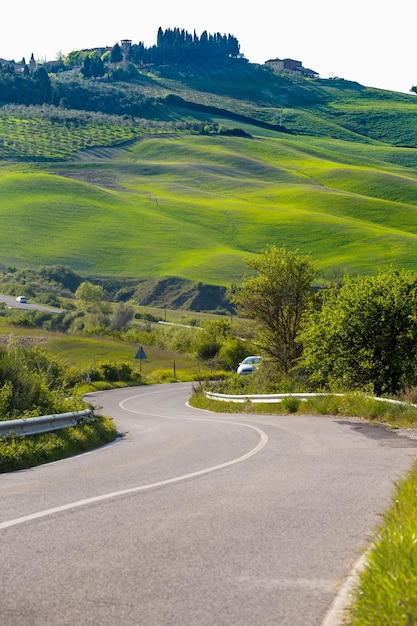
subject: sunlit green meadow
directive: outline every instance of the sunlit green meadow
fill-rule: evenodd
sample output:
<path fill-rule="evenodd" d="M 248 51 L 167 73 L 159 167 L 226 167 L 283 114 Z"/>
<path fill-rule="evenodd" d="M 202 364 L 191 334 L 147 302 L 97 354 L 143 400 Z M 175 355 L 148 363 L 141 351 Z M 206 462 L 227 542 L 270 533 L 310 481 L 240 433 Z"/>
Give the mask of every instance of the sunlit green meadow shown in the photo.
<path fill-rule="evenodd" d="M 417 228 L 417 159 L 413 150 L 319 138 L 306 138 L 254 133 L 251 138 L 191 135 L 178 133 L 159 137 L 149 135 L 112 152 L 111 157 L 99 157 L 94 151 L 80 161 L 31 165 L 3 164 L 0 170 L 0 264 L 30 266 L 57 263 L 69 266 L 85 275 L 139 277 L 175 276 L 226 286 L 240 281 L 246 270 L 245 259 L 272 243 L 312 254 L 320 274 L 327 277 L 336 271 L 367 272 L 389 265 L 417 270 L 416 246 Z M 413 167 L 400 166 L 401 159 L 407 159 Z"/>

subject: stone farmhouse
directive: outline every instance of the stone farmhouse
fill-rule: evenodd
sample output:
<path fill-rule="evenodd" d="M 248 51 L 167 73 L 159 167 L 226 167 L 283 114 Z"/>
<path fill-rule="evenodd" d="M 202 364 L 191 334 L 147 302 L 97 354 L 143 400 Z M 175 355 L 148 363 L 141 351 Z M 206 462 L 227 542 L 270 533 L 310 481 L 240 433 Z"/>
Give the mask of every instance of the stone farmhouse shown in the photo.
<path fill-rule="evenodd" d="M 319 74 L 313 70 L 303 67 L 302 62 L 288 58 L 284 59 L 275 58 L 275 59 L 266 60 L 265 65 L 272 68 L 274 71 L 281 72 L 287 72 L 298 73 L 306 77 L 311 78 L 315 78 L 319 76 Z"/>

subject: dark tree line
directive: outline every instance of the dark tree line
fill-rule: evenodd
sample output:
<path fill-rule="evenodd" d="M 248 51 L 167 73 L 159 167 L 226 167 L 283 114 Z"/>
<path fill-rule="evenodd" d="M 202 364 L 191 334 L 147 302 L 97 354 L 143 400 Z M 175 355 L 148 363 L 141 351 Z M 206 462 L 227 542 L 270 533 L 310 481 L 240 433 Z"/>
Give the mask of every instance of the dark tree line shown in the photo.
<path fill-rule="evenodd" d="M 237 58 L 240 53 L 240 44 L 233 35 L 209 34 L 205 30 L 199 38 L 195 32 L 191 34 L 183 29 L 178 28 L 163 30 L 159 27 L 157 37 L 157 44 L 149 48 L 145 47 L 143 43 L 135 44 L 130 47 L 128 54 L 128 60 L 138 65 L 179 63 L 190 62 L 209 62 L 232 57 Z"/>
<path fill-rule="evenodd" d="M 21 74 L 17 74 L 12 66 L 8 65 L 0 66 L 0 103 L 33 104 L 38 104 L 53 103 L 53 92 L 50 77 L 43 67 L 38 68 L 32 73 L 29 72 L 27 66 Z"/>

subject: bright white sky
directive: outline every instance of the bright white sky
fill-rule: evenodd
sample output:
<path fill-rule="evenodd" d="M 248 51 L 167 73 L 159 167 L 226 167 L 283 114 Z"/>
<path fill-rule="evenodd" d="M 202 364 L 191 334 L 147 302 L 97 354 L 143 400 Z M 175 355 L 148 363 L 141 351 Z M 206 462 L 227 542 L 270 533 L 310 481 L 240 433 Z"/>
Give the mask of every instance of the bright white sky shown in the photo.
<path fill-rule="evenodd" d="M 131 39 L 133 43 L 143 42 L 148 47 L 156 43 L 157 30 L 177 27 L 199 35 L 205 30 L 209 33 L 233 34 L 238 40 L 243 54 L 252 63 L 262 63 L 271 58 L 291 58 L 301 61 L 305 67 L 316 70 L 323 79 L 337 76 L 369 86 L 409 93 L 410 86 L 417 85 L 417 62 L 415 48 L 415 0 L 398 0 L 394 2 L 378 3 L 373 0 L 352 0 L 343 3 L 332 0 L 299 0 L 295 2 L 217 0 L 201 3 L 194 0 L 161 0 L 157 3 L 128 0 L 119 3 L 112 0 L 74 0 L 61 4 L 51 0 L 21 0 L 17 2 L 7 2 L 2 6 L 0 29 L 0 58 L 18 61 L 25 57 L 27 62 L 33 52 L 35 59 L 54 60 L 60 51 L 65 54 L 79 49 L 113 45 L 123 39 Z"/>

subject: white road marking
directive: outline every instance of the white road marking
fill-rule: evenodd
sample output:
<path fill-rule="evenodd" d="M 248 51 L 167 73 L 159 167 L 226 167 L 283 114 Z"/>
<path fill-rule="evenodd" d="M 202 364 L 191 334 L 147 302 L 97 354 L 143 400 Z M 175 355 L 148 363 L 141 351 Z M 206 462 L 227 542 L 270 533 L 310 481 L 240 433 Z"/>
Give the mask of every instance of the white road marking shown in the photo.
<path fill-rule="evenodd" d="M 82 507 L 91 504 L 108 500 L 121 496 L 137 493 L 159 487 L 180 482 L 192 478 L 204 475 L 245 461 L 257 453 L 264 448 L 268 441 L 268 437 L 264 431 L 252 425 L 236 422 L 220 420 L 214 420 L 218 423 L 222 423 L 245 427 L 255 431 L 260 437 L 258 444 L 244 455 L 218 465 L 161 481 L 95 496 L 48 509 L 0 523 L 0 530 L 8 528 L 55 514 Z M 147 413 L 145 414 L 150 417 L 158 417 L 166 419 L 179 419 L 201 421 L 214 421 L 207 418 L 169 418 L 163 415 L 151 415 Z M 133 396 L 122 401 L 119 405 L 124 410 L 140 414 L 140 412 L 124 407 L 124 403 L 135 398 L 141 396 Z M 161 392 L 153 392 L 143 395 L 150 395 L 153 393 L 163 393 Z"/>

